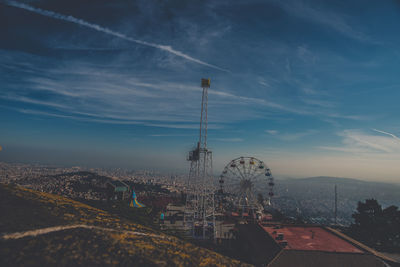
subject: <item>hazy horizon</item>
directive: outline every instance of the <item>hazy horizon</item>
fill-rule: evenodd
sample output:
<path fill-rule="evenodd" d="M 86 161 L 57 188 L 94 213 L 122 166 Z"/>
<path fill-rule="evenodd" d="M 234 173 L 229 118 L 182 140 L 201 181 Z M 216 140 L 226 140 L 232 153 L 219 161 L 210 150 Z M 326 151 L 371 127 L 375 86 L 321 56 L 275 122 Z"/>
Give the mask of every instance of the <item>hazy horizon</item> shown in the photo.
<path fill-rule="evenodd" d="M 31 165 L 40 167 L 61 168 L 74 168 L 79 167 L 81 171 L 90 171 L 93 169 L 98 169 L 112 171 L 118 169 L 126 171 L 133 171 L 138 172 L 145 171 L 154 172 L 155 174 L 166 175 L 180 175 L 184 176 L 190 174 L 187 168 L 178 169 L 164 168 L 159 168 L 155 169 L 150 167 L 139 167 L 135 168 L 128 166 L 109 166 L 102 164 L 86 164 L 86 165 L 58 163 L 41 162 L 27 161 L 0 161 L 0 163 L 12 164 L 16 164 Z M 274 175 L 274 177 L 277 181 L 282 180 L 291 180 L 319 178 L 348 179 L 352 180 L 356 180 L 366 182 L 375 182 L 389 184 L 400 185 L 400 182 L 386 179 L 366 179 L 362 177 L 329 176 L 328 175 L 302 176 L 294 176 L 282 174 Z M 216 184 L 221 173 L 219 170 L 212 173 L 215 178 Z"/>
<path fill-rule="evenodd" d="M 242 156 L 254 156 L 265 162 L 277 177 L 309 177 L 322 176 L 345 177 L 374 181 L 400 183 L 400 133 L 398 101 L 399 97 L 400 36 L 396 35 L 400 8 L 397 2 L 351 1 L 322 2 L 318 1 L 195 1 L 190 4 L 179 1 L 160 2 L 152 1 L 113 2 L 100 0 L 95 2 L 31 0 L 27 1 L 0 1 L 0 147 L 0 161 L 35 162 L 46 164 L 116 167 L 184 172 L 190 168 L 185 156 L 197 142 L 201 99 L 200 78 L 210 78 L 208 144 L 213 153 L 215 176 L 232 159 Z"/>

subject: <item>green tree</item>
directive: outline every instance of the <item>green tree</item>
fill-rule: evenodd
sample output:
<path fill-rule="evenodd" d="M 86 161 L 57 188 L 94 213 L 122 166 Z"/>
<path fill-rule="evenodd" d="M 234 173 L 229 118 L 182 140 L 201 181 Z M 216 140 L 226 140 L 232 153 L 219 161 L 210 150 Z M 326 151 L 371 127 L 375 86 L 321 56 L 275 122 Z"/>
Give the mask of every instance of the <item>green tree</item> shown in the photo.
<path fill-rule="evenodd" d="M 364 242 L 370 245 L 375 245 L 379 238 L 379 233 L 376 231 L 379 231 L 380 218 L 382 217 L 382 208 L 375 199 L 368 199 L 364 202 L 358 202 L 357 212 L 355 212 L 352 216 L 355 222 L 351 227 L 355 235 Z"/>
<path fill-rule="evenodd" d="M 370 246 L 380 249 L 390 251 L 394 251 L 400 249 L 400 212 L 396 206 L 390 206 L 383 210 L 381 206 L 375 199 L 368 199 L 364 202 L 358 202 L 357 211 L 351 216 L 354 218 L 354 222 L 350 227 L 349 234 L 359 240 Z"/>

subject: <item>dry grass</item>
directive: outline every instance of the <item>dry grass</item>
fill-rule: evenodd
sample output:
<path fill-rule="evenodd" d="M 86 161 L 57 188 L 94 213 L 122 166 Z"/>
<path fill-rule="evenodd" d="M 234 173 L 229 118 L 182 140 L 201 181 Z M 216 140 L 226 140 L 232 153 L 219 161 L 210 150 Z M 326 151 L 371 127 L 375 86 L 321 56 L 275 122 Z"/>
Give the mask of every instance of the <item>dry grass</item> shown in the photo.
<path fill-rule="evenodd" d="M 0 207 L 2 214 L 9 213 L 1 218 L 0 229 L 2 233 L 30 230 L 60 225 L 84 224 L 112 229 L 117 231 L 103 231 L 99 228 L 91 229 L 70 229 L 34 237 L 26 237 L 16 240 L 0 240 L 0 266 L 8 265 L 41 266 L 54 264 L 63 266 L 74 265 L 85 265 L 160 266 L 245 266 L 245 264 L 214 252 L 194 245 L 174 237 L 163 234 L 152 229 L 127 220 L 118 218 L 104 211 L 61 196 L 40 192 L 16 186 L 0 185 L 1 202 Z M 154 234 L 150 236 L 136 234 L 126 231 Z"/>

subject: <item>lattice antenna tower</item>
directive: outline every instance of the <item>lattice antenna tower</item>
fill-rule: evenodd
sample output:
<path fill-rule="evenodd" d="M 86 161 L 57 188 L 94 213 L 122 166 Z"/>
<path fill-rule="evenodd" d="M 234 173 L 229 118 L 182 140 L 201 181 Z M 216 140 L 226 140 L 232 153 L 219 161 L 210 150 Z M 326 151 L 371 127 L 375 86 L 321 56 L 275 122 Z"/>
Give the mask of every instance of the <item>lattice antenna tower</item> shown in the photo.
<path fill-rule="evenodd" d="M 208 90 L 210 87 L 210 79 L 201 79 L 202 94 L 201 111 L 200 119 L 199 140 L 195 149 L 189 152 L 188 161 L 190 161 L 190 170 L 188 179 L 186 205 L 185 207 L 184 222 L 186 228 L 193 237 L 204 239 L 214 239 L 214 227 L 215 223 L 214 208 L 214 184 L 212 172 L 212 153 L 207 147 L 208 108 Z"/>

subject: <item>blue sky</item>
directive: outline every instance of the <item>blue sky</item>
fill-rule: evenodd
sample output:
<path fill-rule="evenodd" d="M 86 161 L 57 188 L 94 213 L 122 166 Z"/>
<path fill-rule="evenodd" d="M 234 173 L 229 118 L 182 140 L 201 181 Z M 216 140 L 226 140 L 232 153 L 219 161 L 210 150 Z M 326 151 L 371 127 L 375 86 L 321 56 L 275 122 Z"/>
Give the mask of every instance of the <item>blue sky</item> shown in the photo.
<path fill-rule="evenodd" d="M 296 177 L 325 175 L 353 177 L 371 180 L 400 181 L 400 151 L 399 98 L 400 36 L 397 31 L 400 20 L 400 4 L 396 1 L 251 1 L 75 1 L 33 0 L 29 1 L 0 1 L 0 146 L 0 161 L 23 161 L 70 165 L 143 168 L 185 172 L 189 167 L 184 157 L 197 140 L 201 96 L 200 77 L 211 77 L 209 97 L 209 145 L 214 154 L 214 170 L 217 175 L 229 160 L 239 156 L 256 156 L 267 163 L 277 176 Z"/>

